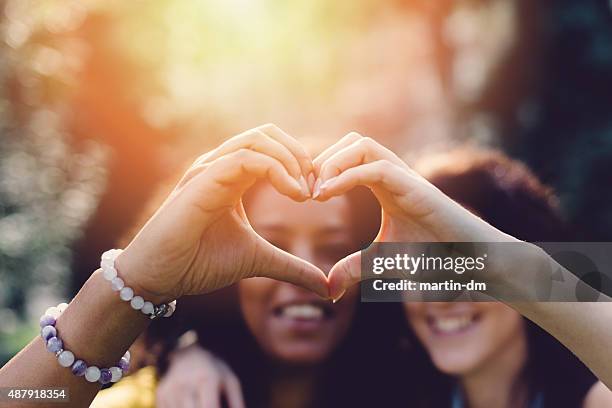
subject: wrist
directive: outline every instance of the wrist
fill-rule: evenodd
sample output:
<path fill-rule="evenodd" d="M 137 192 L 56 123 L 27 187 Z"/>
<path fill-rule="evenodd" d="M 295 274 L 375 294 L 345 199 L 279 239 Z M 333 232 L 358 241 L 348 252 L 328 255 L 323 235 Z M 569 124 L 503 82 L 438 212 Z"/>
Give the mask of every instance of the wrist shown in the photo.
<path fill-rule="evenodd" d="M 160 288 L 151 287 L 150 281 L 151 277 L 146 274 L 146 267 L 141 267 L 142 263 L 131 257 L 129 253 L 123 252 L 115 259 L 115 266 L 125 285 L 133 289 L 135 295 L 141 296 L 147 301 L 151 302 L 156 305 L 167 303 L 177 299 L 178 296 L 168 293 Z"/>
<path fill-rule="evenodd" d="M 547 257 L 544 251 L 536 245 L 526 242 L 516 240 L 512 241 L 494 243 L 489 247 L 494 248 L 489 256 L 493 261 L 490 271 L 492 272 L 489 282 L 493 284 L 493 287 L 498 287 L 500 292 L 499 297 L 505 300 L 514 299 L 519 299 L 523 301 L 536 301 L 538 297 L 537 293 L 538 283 L 550 278 L 550 276 L 541 276 L 547 269 L 542 267 L 542 263 L 547 261 Z"/>
<path fill-rule="evenodd" d="M 119 298 L 102 275 L 102 271 L 95 271 L 62 315 L 58 318 L 57 325 L 58 329 L 62 334 L 66 346 L 81 358 L 96 365 L 110 365 L 116 362 L 146 328 L 150 321 L 145 315 L 133 309 Z"/>

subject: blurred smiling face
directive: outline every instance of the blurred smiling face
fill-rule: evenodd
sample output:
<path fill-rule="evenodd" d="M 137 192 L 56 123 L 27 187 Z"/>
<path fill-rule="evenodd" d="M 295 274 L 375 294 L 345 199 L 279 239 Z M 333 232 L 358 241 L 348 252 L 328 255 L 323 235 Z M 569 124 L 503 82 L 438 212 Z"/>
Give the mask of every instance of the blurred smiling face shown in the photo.
<path fill-rule="evenodd" d="M 287 363 L 300 364 L 315 364 L 321 362 L 331 353 L 346 334 L 352 321 L 356 305 L 356 290 L 349 290 L 343 301 L 333 304 L 320 298 L 315 294 L 290 284 L 266 278 L 253 278 L 240 281 L 239 288 L 241 308 L 247 325 L 263 349 L 270 355 Z M 326 273 L 338 260 L 359 249 L 352 234 L 349 202 L 346 197 L 337 197 L 323 203 L 311 201 L 299 203 L 281 195 L 268 185 L 262 185 L 257 188 L 248 203 L 247 212 L 251 224 L 257 233 L 276 246 L 317 266 Z"/>
<path fill-rule="evenodd" d="M 495 302 L 461 303 L 409 303 L 404 304 L 409 322 L 415 333 L 429 354 L 435 366 L 441 371 L 447 374 L 461 376 L 473 374 L 485 368 L 490 364 L 502 364 L 506 361 L 518 362 L 526 355 L 526 335 L 524 321 L 518 313 L 504 304 Z"/>

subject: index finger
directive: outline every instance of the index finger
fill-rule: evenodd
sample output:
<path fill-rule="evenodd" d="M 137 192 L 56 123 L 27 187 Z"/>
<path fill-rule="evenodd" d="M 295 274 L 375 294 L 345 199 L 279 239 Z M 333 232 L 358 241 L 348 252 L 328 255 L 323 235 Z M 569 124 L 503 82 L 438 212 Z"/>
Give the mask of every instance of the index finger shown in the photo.
<path fill-rule="evenodd" d="M 221 408 L 221 383 L 214 381 L 203 381 L 197 388 L 193 390 L 198 403 L 197 406 L 199 408 Z"/>
<path fill-rule="evenodd" d="M 222 386 L 225 392 L 224 393 L 229 408 L 244 408 L 245 406 L 241 385 L 238 379 L 228 366 L 223 361 L 219 361 L 219 365 L 221 370 L 224 374 L 224 380 Z"/>
<path fill-rule="evenodd" d="M 372 139 L 367 137 L 362 138 L 348 146 L 336 151 L 323 162 L 320 166 L 318 176 L 322 183 L 329 179 L 338 175 L 347 169 L 364 164 L 380 160 L 384 160 L 402 167 L 406 167 L 405 163 L 400 160 L 393 152 Z"/>
<path fill-rule="evenodd" d="M 302 173 L 305 178 L 312 172 L 312 161 L 310 156 L 299 142 L 294 138 L 285 132 L 277 126 L 273 124 L 266 124 L 255 128 L 257 129 L 285 146 L 295 157 L 298 161 L 302 170 Z"/>
<path fill-rule="evenodd" d="M 323 163 L 337 152 L 351 145 L 363 137 L 356 132 L 350 132 L 339 140 L 339 141 L 329 147 L 319 154 L 313 161 L 313 169 L 317 177 L 319 176 L 320 170 Z"/>

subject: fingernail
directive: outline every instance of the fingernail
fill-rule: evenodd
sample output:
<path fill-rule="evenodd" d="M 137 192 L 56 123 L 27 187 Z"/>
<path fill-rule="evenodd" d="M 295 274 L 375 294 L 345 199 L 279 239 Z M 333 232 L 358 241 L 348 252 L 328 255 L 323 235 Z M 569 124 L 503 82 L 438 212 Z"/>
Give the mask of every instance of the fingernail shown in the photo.
<path fill-rule="evenodd" d="M 304 196 L 309 197 L 311 196 L 311 192 L 306 181 L 306 180 L 303 175 L 301 176 L 300 177 L 298 182 L 304 195 Z"/>
<path fill-rule="evenodd" d="M 310 191 L 313 191 L 314 186 L 315 182 L 315 176 L 313 172 L 310 172 L 308 175 L 307 182 L 308 180 L 308 184 Z"/>
<path fill-rule="evenodd" d="M 346 289 L 342 291 L 340 295 L 339 295 L 331 301 L 333 302 L 331 303 L 335 303 L 334 304 L 338 302 L 344 295 L 346 293 Z"/>
<path fill-rule="evenodd" d="M 312 197 L 314 199 L 316 199 L 320 194 L 321 179 L 317 178 L 315 183 L 314 185 Z"/>

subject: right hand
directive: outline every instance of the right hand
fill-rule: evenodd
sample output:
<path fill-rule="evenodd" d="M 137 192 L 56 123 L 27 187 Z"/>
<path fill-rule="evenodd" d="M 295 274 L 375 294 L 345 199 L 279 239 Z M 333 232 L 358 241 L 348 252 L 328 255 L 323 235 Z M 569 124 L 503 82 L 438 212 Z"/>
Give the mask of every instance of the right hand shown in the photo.
<path fill-rule="evenodd" d="M 245 408 L 241 385 L 238 379 L 226 363 L 195 344 L 185 349 L 179 350 L 173 353 L 168 371 L 160 381 L 156 393 L 157 408 L 221 408 L 222 395 L 230 408 Z"/>
<path fill-rule="evenodd" d="M 317 178 L 313 198 L 323 201 L 342 194 L 360 185 L 370 188 L 382 206 L 381 228 L 374 242 L 518 242 L 518 240 L 496 229 L 454 201 L 412 169 L 394 153 L 372 139 L 352 132 L 324 151 L 313 162 Z M 359 251 L 341 260 L 333 267 L 328 276 L 330 297 L 338 300 L 348 288 L 361 280 L 361 252 Z"/>
<path fill-rule="evenodd" d="M 255 233 L 248 221 L 240 198 L 258 178 L 266 178 L 281 193 L 297 201 L 303 201 L 311 196 L 306 180 L 312 170 L 311 159 L 297 141 L 274 125 L 264 125 L 235 136 L 195 161 L 163 204 L 117 259 L 117 269 L 128 285 L 132 286 L 136 293 L 156 303 L 166 302 L 184 295 L 205 293 L 227 286 L 244 278 L 263 276 L 289 282 L 313 291 L 323 297 L 328 297 L 327 281 L 324 273 L 313 265 L 277 248 Z"/>

